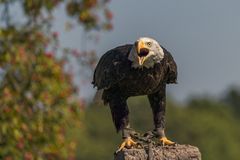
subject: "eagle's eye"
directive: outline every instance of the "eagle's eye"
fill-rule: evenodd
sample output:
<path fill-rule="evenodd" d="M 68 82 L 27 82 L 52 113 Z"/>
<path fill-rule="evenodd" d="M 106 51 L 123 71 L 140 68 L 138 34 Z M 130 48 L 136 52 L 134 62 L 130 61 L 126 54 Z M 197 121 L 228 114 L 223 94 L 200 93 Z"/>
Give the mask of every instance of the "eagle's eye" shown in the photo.
<path fill-rule="evenodd" d="M 146 45 L 149 47 L 153 46 L 152 45 L 152 43 L 150 42 L 146 42 Z"/>

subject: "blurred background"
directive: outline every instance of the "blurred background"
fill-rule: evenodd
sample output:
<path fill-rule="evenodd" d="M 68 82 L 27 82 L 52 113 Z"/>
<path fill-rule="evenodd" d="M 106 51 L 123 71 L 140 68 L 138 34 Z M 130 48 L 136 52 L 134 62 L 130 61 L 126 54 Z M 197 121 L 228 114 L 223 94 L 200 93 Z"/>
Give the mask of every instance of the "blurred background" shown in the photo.
<path fill-rule="evenodd" d="M 109 108 L 101 103 L 101 96 L 91 85 L 93 70 L 99 58 L 108 50 L 117 46 L 133 42 L 138 38 L 144 36 L 152 37 L 171 52 L 178 66 L 178 84 L 168 86 L 166 131 L 169 138 L 179 143 L 191 144 L 200 148 L 203 159 L 211 160 L 220 159 L 238 160 L 240 156 L 240 130 L 239 126 L 240 118 L 240 75 L 237 70 L 240 66 L 239 60 L 240 40 L 240 12 L 239 8 L 240 2 L 236 0 L 209 0 L 196 1 L 186 0 L 152 1 L 135 0 L 129 1 L 87 0 L 0 0 L 0 159 L 7 160 L 66 160 L 102 160 L 113 159 L 113 153 L 121 141 L 121 134 L 116 134 L 112 122 Z M 146 97 L 134 97 L 129 99 L 130 121 L 133 128 L 142 133 L 153 129 L 151 110 Z"/>

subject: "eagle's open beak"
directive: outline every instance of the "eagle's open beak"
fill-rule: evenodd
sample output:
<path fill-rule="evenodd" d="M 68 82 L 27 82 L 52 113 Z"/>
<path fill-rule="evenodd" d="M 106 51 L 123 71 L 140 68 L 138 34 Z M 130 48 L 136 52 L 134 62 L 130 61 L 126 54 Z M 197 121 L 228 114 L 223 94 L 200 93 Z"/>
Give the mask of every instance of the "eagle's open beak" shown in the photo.
<path fill-rule="evenodd" d="M 138 57 L 138 61 L 140 66 L 143 65 L 144 61 L 145 61 L 145 57 Z"/>
<path fill-rule="evenodd" d="M 146 58 L 144 58 L 146 57 L 141 55 L 141 51 L 143 48 L 146 52 L 146 49 L 148 51 L 147 47 L 146 47 L 144 42 L 140 40 L 136 43 L 136 47 L 138 56 L 138 61 L 139 65 L 143 65 L 144 62 Z"/>

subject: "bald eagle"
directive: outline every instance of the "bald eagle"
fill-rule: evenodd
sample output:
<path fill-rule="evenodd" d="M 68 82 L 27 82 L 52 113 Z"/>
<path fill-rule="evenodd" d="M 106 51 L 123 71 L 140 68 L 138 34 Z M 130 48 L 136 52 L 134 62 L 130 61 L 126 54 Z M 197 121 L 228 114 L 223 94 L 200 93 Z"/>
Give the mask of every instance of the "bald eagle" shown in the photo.
<path fill-rule="evenodd" d="M 120 145 L 119 150 L 123 148 L 132 146 L 136 144 L 129 133 L 130 124 L 129 123 L 129 112 L 127 103 L 127 99 L 132 96 L 147 95 L 150 103 L 153 114 L 153 118 L 156 134 L 160 141 L 164 144 L 170 145 L 175 143 L 166 138 L 164 130 L 165 126 L 166 89 L 166 84 L 177 82 L 177 66 L 171 54 L 155 40 L 147 37 L 141 37 L 133 44 L 129 44 L 117 47 L 106 52 L 100 59 L 96 67 L 93 78 L 93 85 L 97 86 L 98 90 L 103 89 L 102 98 L 105 104 L 109 104 L 111 111 L 113 121 L 116 128 L 117 132 L 121 130 L 122 132 L 123 143 Z"/>

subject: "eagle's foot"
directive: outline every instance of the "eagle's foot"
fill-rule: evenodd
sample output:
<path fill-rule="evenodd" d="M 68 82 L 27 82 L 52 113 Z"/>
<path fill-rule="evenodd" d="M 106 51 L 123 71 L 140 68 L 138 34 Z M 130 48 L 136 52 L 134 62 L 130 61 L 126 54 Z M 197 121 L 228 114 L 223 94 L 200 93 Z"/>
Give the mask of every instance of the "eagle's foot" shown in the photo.
<path fill-rule="evenodd" d="M 125 139 L 124 140 L 117 151 L 117 152 L 121 151 L 124 147 L 129 148 L 130 148 L 135 145 L 138 144 L 134 141 L 133 141 L 131 137 L 128 137 Z"/>
<path fill-rule="evenodd" d="M 172 141 L 167 139 L 166 137 L 162 137 L 161 139 L 160 137 L 160 141 L 164 147 L 164 145 L 174 145 L 176 143 Z"/>

